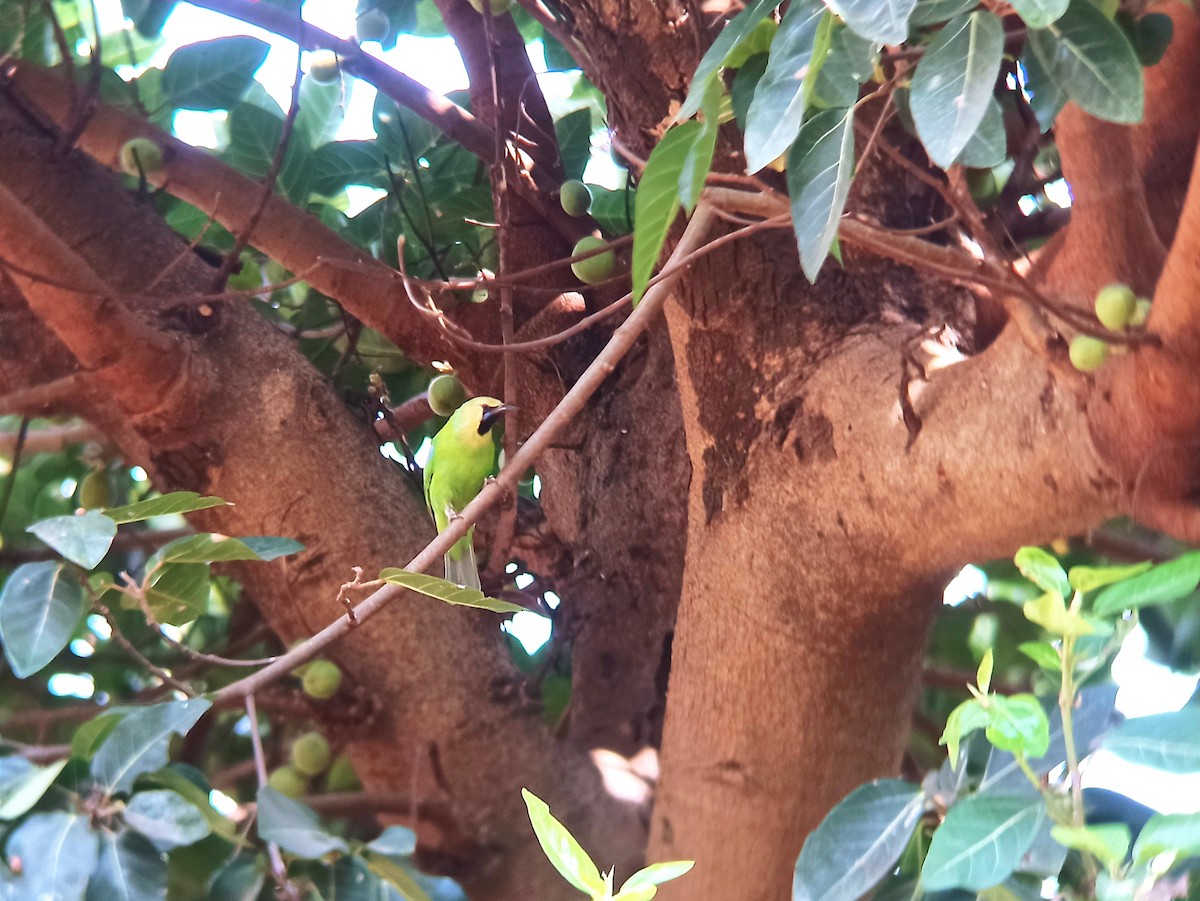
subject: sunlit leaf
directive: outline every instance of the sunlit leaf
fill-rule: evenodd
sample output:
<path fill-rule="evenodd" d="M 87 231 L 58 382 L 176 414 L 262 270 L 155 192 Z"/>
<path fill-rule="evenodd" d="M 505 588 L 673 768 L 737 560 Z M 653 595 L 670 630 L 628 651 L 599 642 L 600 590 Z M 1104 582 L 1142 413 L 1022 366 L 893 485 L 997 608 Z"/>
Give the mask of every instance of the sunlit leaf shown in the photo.
<path fill-rule="evenodd" d="M 650 886 L 657 886 L 686 874 L 694 867 L 696 861 L 686 860 L 678 860 L 651 864 L 638 871 L 627 880 L 620 889 L 621 893 L 630 892 Z"/>
<path fill-rule="evenodd" d="M 168 563 L 204 563 L 248 560 L 267 561 L 303 550 L 304 545 L 291 539 L 276 537 L 255 537 L 235 538 L 215 533 L 204 533 L 177 539 L 163 546 L 154 556 L 153 560 Z"/>
<path fill-rule="evenodd" d="M 1120 582 L 1145 572 L 1153 565 L 1149 562 L 1135 564 L 1120 566 L 1095 567 L 1085 566 L 1074 566 L 1069 570 L 1068 575 L 1070 583 L 1075 590 L 1084 593 L 1090 592 L 1113 583 Z"/>
<path fill-rule="evenodd" d="M 52 517 L 35 523 L 26 529 L 67 559 L 87 569 L 91 569 L 98 565 L 107 553 L 116 534 L 117 527 L 115 522 L 98 511 L 90 510 L 81 514 Z"/>
<path fill-rule="evenodd" d="M 185 45 L 174 51 L 169 58 L 163 71 L 163 87 L 170 101 L 175 107 L 198 110 L 231 109 L 238 101 L 252 80 L 253 74 L 265 60 L 269 47 L 264 41 L 249 36 L 234 36 Z"/>
<path fill-rule="evenodd" d="M 1149 819 L 1138 836 L 1133 855 L 1135 864 L 1145 864 L 1162 854 L 1173 854 L 1176 860 L 1200 857 L 1200 813 L 1184 814 L 1158 814 Z"/>
<path fill-rule="evenodd" d="M 518 605 L 485 596 L 481 591 L 460 586 L 437 577 L 396 568 L 387 568 L 381 572 L 379 578 L 386 582 L 402 586 L 416 592 L 452 605 L 472 607 L 498 613 L 517 613 L 526 609 Z"/>
<path fill-rule="evenodd" d="M 180 514 L 221 506 L 225 506 L 229 503 L 220 497 L 202 497 L 195 492 L 179 491 L 120 507 L 104 510 L 104 514 L 119 524 L 141 521 L 158 516 Z"/>
<path fill-rule="evenodd" d="M 679 191 L 681 204 L 689 215 L 694 210 L 704 186 L 711 167 L 718 133 L 720 100 L 722 95 L 721 84 L 714 80 L 704 99 L 701 126 L 685 156 L 680 174 Z"/>
<path fill-rule="evenodd" d="M 1153 567 L 1139 574 L 1106 587 L 1096 598 L 1092 610 L 1098 616 L 1109 616 L 1128 609 L 1137 609 L 1145 606 L 1168 603 L 1189 595 L 1200 585 L 1200 552 L 1190 552 L 1175 559 Z"/>
<path fill-rule="evenodd" d="M 635 304 L 641 299 L 660 255 L 669 229 L 681 207 L 680 182 L 686 160 L 703 127 L 699 122 L 689 121 L 671 128 L 651 152 L 638 187 L 635 204 L 635 227 L 631 269 L 633 297 Z"/>
<path fill-rule="evenodd" d="M 803 270 L 810 282 L 815 281 L 834 240 L 850 187 L 854 164 L 853 106 L 847 109 L 822 111 L 805 122 L 789 155 L 787 178 L 794 232 L 796 236 Z"/>
<path fill-rule="evenodd" d="M 604 890 L 605 884 L 595 864 L 567 829 L 550 812 L 548 805 L 524 787 L 522 792 L 536 836 L 549 861 L 570 884 L 586 894 L 594 896 Z"/>
<path fill-rule="evenodd" d="M 51 561 L 21 564 L 12 572 L 0 593 L 0 642 L 13 673 L 18 678 L 23 679 L 41 670 L 66 646 L 85 613 L 86 606 L 83 590 L 65 565 Z"/>
<path fill-rule="evenodd" d="M 200 697 L 186 700 L 166 702 L 132 710 L 115 727 L 96 753 L 91 764 L 91 775 L 108 792 L 122 792 L 131 790 L 135 779 L 140 775 L 160 769 L 166 764 L 169 741 L 173 734 L 185 734 L 211 706 L 211 702 Z"/>
<path fill-rule="evenodd" d="M 68 761 L 64 759 L 45 766 L 35 766 L 23 758 L 13 757 L 0 758 L 0 820 L 12 820 L 28 812 L 46 793 Z"/>
<path fill-rule="evenodd" d="M 779 0 L 753 0 L 724 27 L 702 58 L 690 84 L 688 94 L 676 117 L 680 122 L 689 118 L 700 109 L 709 81 L 734 49 L 753 32 L 756 26 L 779 4 Z"/>
<path fill-rule="evenodd" d="M 1063 598 L 1070 597 L 1072 592 L 1068 578 L 1057 559 L 1043 549 L 1036 547 L 1022 547 L 1015 556 L 1014 561 L 1021 574 L 1047 592 L 1056 592 Z"/>
<path fill-rule="evenodd" d="M 428 895 L 421 887 L 414 875 L 402 860 L 390 855 L 371 851 L 367 849 L 364 858 L 371 872 L 384 879 L 394 887 L 405 901 L 431 901 Z"/>
<path fill-rule="evenodd" d="M 1117 867 L 1123 862 L 1131 841 L 1130 827 L 1124 823 L 1106 823 L 1086 826 L 1055 825 L 1051 831 L 1052 838 L 1067 848 L 1088 852 L 1098 859 L 1107 867 Z"/>
<path fill-rule="evenodd" d="M 989 721 L 986 731 L 987 738 L 996 748 L 1020 754 L 1027 758 L 1038 758 L 1045 754 L 1049 746 L 1049 722 L 1046 714 L 1037 698 L 1027 693 L 1008 696 L 994 696 L 989 703 Z"/>

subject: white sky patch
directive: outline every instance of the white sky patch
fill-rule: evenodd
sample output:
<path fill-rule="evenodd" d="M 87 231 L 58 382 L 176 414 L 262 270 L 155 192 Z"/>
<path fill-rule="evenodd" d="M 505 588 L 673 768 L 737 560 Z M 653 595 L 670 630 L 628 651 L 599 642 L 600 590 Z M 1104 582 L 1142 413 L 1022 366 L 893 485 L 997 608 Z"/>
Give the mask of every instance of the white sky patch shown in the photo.
<path fill-rule="evenodd" d="M 148 473 L 140 466 L 132 466 L 129 471 L 130 478 L 134 481 L 139 482 L 144 482 L 148 481 Z"/>
<path fill-rule="evenodd" d="M 385 190 L 368 186 L 354 185 L 348 185 L 345 189 L 347 200 L 346 216 L 353 218 L 387 194 Z"/>
<path fill-rule="evenodd" d="M 542 490 L 542 482 L 539 475 L 534 475 L 532 482 L 532 493 L 535 498 L 539 498 Z"/>
<path fill-rule="evenodd" d="M 73 639 L 69 645 L 71 652 L 76 656 L 82 658 L 90 657 L 95 653 L 95 649 L 91 643 L 84 639 Z"/>
<path fill-rule="evenodd" d="M 1126 716 L 1131 718 L 1176 711 L 1185 705 L 1196 690 L 1200 674 L 1188 675 L 1172 671 L 1146 658 L 1148 640 L 1144 631 L 1139 627 L 1126 637 L 1112 665 L 1113 679 L 1121 686 L 1116 703 L 1117 709 Z"/>
<path fill-rule="evenodd" d="M 172 129 L 178 138 L 193 146 L 216 150 L 223 146 L 226 142 L 225 124 L 228 117 L 226 111 L 198 111 L 181 109 L 174 112 Z"/>
<path fill-rule="evenodd" d="M 973 565 L 967 565 L 948 583 L 944 591 L 943 598 L 944 605 L 957 606 L 970 598 L 984 594 L 987 582 L 986 577 L 982 570 Z"/>
<path fill-rule="evenodd" d="M 214 789 L 209 792 L 209 802 L 213 809 L 223 816 L 227 817 L 231 817 L 238 811 L 238 805 L 236 801 L 219 790 Z"/>
<path fill-rule="evenodd" d="M 89 614 L 86 621 L 89 630 L 101 640 L 107 640 L 111 638 L 112 630 L 110 624 L 101 616 L 97 614 Z"/>
<path fill-rule="evenodd" d="M 95 690 L 93 677 L 89 674 L 57 673 L 49 678 L 47 686 L 50 693 L 59 697 L 73 696 L 82 699 L 91 699 Z"/>
<path fill-rule="evenodd" d="M 63 498 L 68 499 L 74 495 L 78 487 L 77 481 L 72 478 L 66 478 L 59 484 L 59 493 Z"/>
<path fill-rule="evenodd" d="M 535 580 L 533 575 L 526 573 L 521 573 L 515 577 L 514 582 L 518 590 L 523 590 L 533 584 Z"/>
<path fill-rule="evenodd" d="M 1073 194 L 1069 185 L 1066 179 L 1060 178 L 1044 185 L 1043 190 L 1047 198 L 1053 203 L 1061 208 L 1067 209 L 1071 207 L 1073 203 Z"/>
<path fill-rule="evenodd" d="M 518 640 L 529 654 L 533 654 L 549 640 L 552 627 L 549 619 L 531 611 L 522 611 L 513 615 L 511 619 L 503 624 L 502 628 Z"/>
<path fill-rule="evenodd" d="M 557 610 L 561 603 L 561 598 L 554 591 L 546 591 L 543 596 L 547 606 L 553 610 Z"/>

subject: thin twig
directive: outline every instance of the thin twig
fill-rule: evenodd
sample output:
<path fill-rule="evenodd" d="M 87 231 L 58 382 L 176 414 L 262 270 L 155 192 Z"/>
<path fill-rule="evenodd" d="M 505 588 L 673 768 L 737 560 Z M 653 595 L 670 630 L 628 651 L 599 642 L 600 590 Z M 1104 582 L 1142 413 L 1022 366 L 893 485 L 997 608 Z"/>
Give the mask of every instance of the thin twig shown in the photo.
<path fill-rule="evenodd" d="M 250 724 L 250 731 L 256 775 L 260 789 L 267 784 L 266 768 L 254 693 L 245 695 L 244 704 Z M 298 895 L 288 879 L 287 870 L 278 845 L 273 842 L 266 842 L 273 877 L 276 883 L 278 893 L 284 898 L 297 899 Z"/>
<path fill-rule="evenodd" d="M 0 497 L 0 527 L 3 526 L 20 468 L 23 452 L 31 417 L 27 414 L 22 417 L 18 431 L 11 462 L 8 478 L 6 479 L 2 497 Z"/>
<path fill-rule="evenodd" d="M 167 685 L 189 697 L 195 697 L 199 694 L 192 688 L 174 677 L 171 673 L 151 662 L 121 631 L 116 619 L 107 606 L 93 599 L 93 607 L 109 624 L 113 637 L 129 656 Z"/>

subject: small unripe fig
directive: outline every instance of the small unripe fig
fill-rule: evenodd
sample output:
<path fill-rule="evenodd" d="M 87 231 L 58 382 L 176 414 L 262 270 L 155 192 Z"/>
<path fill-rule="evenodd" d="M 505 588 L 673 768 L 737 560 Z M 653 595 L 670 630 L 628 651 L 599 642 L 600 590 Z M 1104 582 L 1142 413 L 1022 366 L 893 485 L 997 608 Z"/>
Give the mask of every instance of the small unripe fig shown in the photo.
<path fill-rule="evenodd" d="M 307 789 L 307 782 L 303 775 L 293 767 L 285 765 L 276 769 L 269 774 L 267 784 L 285 796 L 292 798 L 298 798 L 304 795 Z"/>
<path fill-rule="evenodd" d="M 136 176 L 143 174 L 148 175 L 158 171 L 162 168 L 163 155 L 160 147 L 151 139 L 143 137 L 137 137 L 126 142 L 120 149 L 119 158 L 121 169 L 128 174 Z"/>
<path fill-rule="evenodd" d="M 373 41 L 382 41 L 388 32 L 390 23 L 386 14 L 378 9 L 371 9 L 356 19 L 356 34 L 360 42 Z"/>
<path fill-rule="evenodd" d="M 560 204 L 565 213 L 573 217 L 581 217 L 589 211 L 593 197 L 590 190 L 586 184 L 578 180 L 568 180 L 560 188 Z"/>
<path fill-rule="evenodd" d="M 571 270 L 580 281 L 588 285 L 600 283 L 610 277 L 615 267 L 615 257 L 611 250 L 585 259 L 571 263 Z M 596 236 L 585 236 L 578 241 L 571 252 L 573 256 L 605 246 L 606 242 Z"/>
<path fill-rule="evenodd" d="M 1141 328 L 1145 326 L 1149 317 L 1151 309 L 1151 301 L 1149 298 L 1141 297 L 1137 299 L 1134 311 L 1127 325 L 1132 328 Z"/>
<path fill-rule="evenodd" d="M 325 700 L 336 694 L 341 684 L 342 674 L 340 668 L 332 662 L 327 660 L 316 660 L 309 664 L 303 675 L 302 682 L 303 689 L 310 697 L 320 700 Z"/>
<path fill-rule="evenodd" d="M 513 0 L 490 0 L 490 6 L 493 17 L 507 13 L 513 4 Z M 484 0 L 468 0 L 471 6 L 479 13 L 483 14 L 483 4 Z"/>
<path fill-rule="evenodd" d="M 339 792 L 352 791 L 362 787 L 353 769 L 351 762 L 345 755 L 340 755 L 334 759 L 327 772 L 325 781 L 327 790 L 331 792 Z"/>
<path fill-rule="evenodd" d="M 1107 328 L 1114 331 L 1122 330 L 1129 322 L 1136 308 L 1136 296 L 1129 286 L 1122 284 L 1110 284 L 1101 289 L 1096 295 L 1095 308 L 1097 318 Z"/>
<path fill-rule="evenodd" d="M 1092 372 L 1099 368 L 1107 359 L 1109 352 L 1109 345 L 1101 339 L 1086 335 L 1078 335 L 1072 341 L 1069 348 L 1069 355 L 1072 365 L 1081 372 Z"/>
<path fill-rule="evenodd" d="M 432 380 L 428 389 L 428 401 L 431 409 L 436 416 L 449 417 L 466 399 L 466 390 L 454 375 L 439 375 Z"/>
<path fill-rule="evenodd" d="M 294 742 L 291 751 L 291 761 L 294 768 L 301 773 L 307 776 L 317 776 L 326 771 L 330 764 L 332 755 L 329 743 L 321 733 L 315 731 L 304 734 Z"/>
<path fill-rule="evenodd" d="M 111 491 L 107 475 L 103 469 L 94 469 L 82 480 L 79 490 L 79 505 L 87 510 L 108 508 L 112 503 Z"/>
<path fill-rule="evenodd" d="M 340 74 L 339 64 L 335 53 L 327 50 L 315 51 L 311 56 L 309 74 L 317 84 L 329 84 L 337 81 Z"/>

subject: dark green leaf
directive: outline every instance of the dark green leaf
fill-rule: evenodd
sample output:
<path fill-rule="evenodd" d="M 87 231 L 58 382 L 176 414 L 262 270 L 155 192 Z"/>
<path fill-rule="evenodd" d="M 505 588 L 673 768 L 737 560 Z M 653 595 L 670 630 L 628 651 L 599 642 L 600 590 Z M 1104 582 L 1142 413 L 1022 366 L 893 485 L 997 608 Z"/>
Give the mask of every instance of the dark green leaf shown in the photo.
<path fill-rule="evenodd" d="M 1073 0 L 1064 16 L 1045 29 L 1031 31 L 1028 40 L 1033 53 L 1058 88 L 1085 111 L 1101 119 L 1123 123 L 1139 122 L 1142 118 L 1144 99 L 1142 68 L 1134 49 L 1120 28 L 1089 0 Z"/>
<path fill-rule="evenodd" d="M 961 888 L 976 891 L 999 884 L 1013 872 L 1035 837 L 1045 815 L 1045 803 L 1039 798 L 975 795 L 952 806 L 934 835 L 922 869 L 921 882 L 927 891 Z"/>
<path fill-rule="evenodd" d="M 381 154 L 374 141 L 340 141 L 325 144 L 316 150 L 313 157 L 313 191 L 331 198 L 349 185 L 363 185 L 379 188 L 388 188 L 390 184 Z"/>
<path fill-rule="evenodd" d="M 1042 133 L 1046 133 L 1052 126 L 1057 116 L 1067 101 L 1066 96 L 1042 66 L 1037 57 L 1032 51 L 1028 49 L 1020 62 L 1025 74 L 1024 87 L 1029 97 L 1030 107 L 1038 121 Z"/>
<path fill-rule="evenodd" d="M 0 821 L 16 819 L 30 810 L 43 796 L 53 783 L 68 761 L 64 759 L 45 766 L 36 766 L 19 757 L 0 758 Z"/>
<path fill-rule="evenodd" d="M 593 197 L 591 212 L 592 217 L 606 235 L 624 235 L 632 231 L 634 210 L 636 203 L 636 192 L 627 189 L 611 190 L 591 185 Z"/>
<path fill-rule="evenodd" d="M 710 80 L 735 48 L 753 32 L 758 23 L 767 17 L 778 4 L 778 0 L 754 0 L 726 25 L 702 58 L 689 87 L 688 95 L 677 115 L 677 121 L 688 119 L 701 108 L 704 93 Z"/>
<path fill-rule="evenodd" d="M 759 171 L 784 153 L 795 140 L 800 130 L 805 111 L 804 77 L 797 75 L 806 71 L 812 57 L 820 24 L 826 8 L 816 0 L 804 0 L 790 6 L 771 45 L 767 67 L 755 90 L 754 98 L 747 112 L 744 142 L 747 168 L 750 173 Z"/>
<path fill-rule="evenodd" d="M 567 829 L 551 813 L 547 804 L 523 787 L 522 792 L 533 828 L 546 857 L 559 873 L 574 887 L 588 895 L 595 896 L 604 891 L 604 882 L 595 864 Z"/>
<path fill-rule="evenodd" d="M 743 66 L 738 69 L 733 81 L 730 91 L 731 107 L 739 127 L 744 131 L 747 113 L 752 102 L 757 85 L 765 72 L 769 57 L 764 53 L 751 56 Z"/>
<path fill-rule="evenodd" d="M 304 78 L 301 83 L 299 100 L 300 106 L 294 126 L 297 139 L 303 140 L 309 148 L 315 149 L 333 140 L 343 121 L 354 83 L 353 79 L 343 79 L 330 83 L 321 83 L 311 78 Z"/>
<path fill-rule="evenodd" d="M 246 560 L 267 561 L 303 550 L 303 545 L 291 539 L 275 537 L 259 537 L 235 538 L 215 533 L 205 533 L 177 539 L 164 546 L 152 559 L 166 563 L 198 563 L 225 562 Z"/>
<path fill-rule="evenodd" d="M 861 84 L 870 78 L 873 73 L 879 45 L 861 37 L 840 23 L 833 28 L 828 56 L 814 79 L 813 102 L 823 107 L 850 107 L 857 101 Z"/>
<path fill-rule="evenodd" d="M 1088 826 L 1055 825 L 1051 831 L 1052 837 L 1064 847 L 1089 853 L 1098 859 L 1104 866 L 1115 869 L 1123 863 L 1131 842 L 1131 831 L 1126 823 L 1105 823 Z"/>
<path fill-rule="evenodd" d="M 6 858 L 19 860 L 21 873 L 9 886 L 13 899 L 52 899 L 56 901 L 82 901 L 89 877 L 96 867 L 99 849 L 97 833 L 90 828 L 88 817 L 61 812 L 32 815 L 15 829 L 8 838 L 5 849 Z"/>
<path fill-rule="evenodd" d="M 908 35 L 908 21 L 916 5 L 916 0 L 834 0 L 828 6 L 843 19 L 850 28 L 863 37 L 871 40 L 893 45 L 903 43 Z"/>
<path fill-rule="evenodd" d="M 880 780 L 858 788 L 837 805 L 805 840 L 796 864 L 792 893 L 792 901 L 856 901 L 892 869 L 909 840 L 921 814 L 924 798 L 920 788 L 899 780 Z"/>
<path fill-rule="evenodd" d="M 1159 714 L 1127 720 L 1112 731 L 1103 744 L 1103 748 L 1130 763 L 1138 764 L 1174 773 L 1189 773 L 1200 772 L 1200 707 L 1189 706 L 1175 712 Z"/>
<path fill-rule="evenodd" d="M 1007 137 L 1004 126 L 1002 110 L 998 101 L 993 97 L 988 99 L 983 117 L 978 126 L 955 161 L 971 168 L 992 168 L 1003 163 L 1007 155 Z"/>
<path fill-rule="evenodd" d="M 1042 549 L 1035 547 L 1022 547 L 1015 556 L 1014 561 L 1022 575 L 1048 592 L 1056 592 L 1061 598 L 1069 598 L 1073 592 L 1068 579 L 1057 559 Z"/>
<path fill-rule="evenodd" d="M 259 837 L 264 841 L 275 843 L 288 852 L 304 858 L 319 858 L 333 851 L 348 852 L 348 846 L 344 840 L 330 834 L 323 829 L 316 814 L 305 805 L 283 795 L 269 786 L 262 786 L 258 792 L 257 817 Z"/>
<path fill-rule="evenodd" d="M 105 510 L 104 514 L 119 524 L 141 521 L 158 516 L 181 514 L 214 507 L 227 505 L 227 501 L 218 497 L 202 497 L 194 492 L 179 491 L 124 506 Z"/>
<path fill-rule="evenodd" d="M 167 702 L 132 710 L 117 725 L 94 756 L 91 765 L 91 776 L 109 793 L 130 791 L 136 778 L 141 774 L 156 771 L 166 763 L 169 742 L 172 735 L 186 733 L 211 706 L 211 702 L 201 698 Z"/>
<path fill-rule="evenodd" d="M 917 27 L 932 25 L 948 21 L 962 14 L 974 10 L 978 5 L 978 0 L 918 0 L 909 20 L 910 26 Z"/>
<path fill-rule="evenodd" d="M 151 790 L 135 793 L 127 804 L 124 815 L 127 824 L 145 836 L 160 852 L 192 844 L 207 836 L 211 830 L 202 812 L 194 805 L 175 792 L 167 790 Z"/>
<path fill-rule="evenodd" d="M 172 53 L 163 71 L 163 87 L 171 103 L 178 108 L 202 110 L 233 109 L 250 83 L 254 73 L 266 58 L 270 46 L 263 41 L 249 36 L 234 36 L 182 46 Z"/>
<path fill-rule="evenodd" d="M 10 575 L 0 596 L 0 639 L 3 643 L 5 655 L 15 677 L 23 679 L 41 670 L 65 647 L 86 611 L 84 591 L 64 564 L 45 561 L 20 565 Z"/>
<path fill-rule="evenodd" d="M 1003 28 L 996 16 L 984 9 L 954 18 L 941 30 L 920 61 L 912 81 L 909 104 L 917 131 L 932 161 L 947 169 L 966 146 L 985 114 L 1001 64 L 1004 40 Z"/>
<path fill-rule="evenodd" d="M 228 121 L 229 143 L 224 152 L 224 158 L 232 165 L 251 178 L 262 179 L 268 174 L 283 136 L 283 119 L 249 102 L 236 105 L 230 112 Z M 310 195 L 314 168 L 312 154 L 304 142 L 293 133 L 276 180 L 276 188 L 294 203 L 302 205 L 308 201 Z"/>
<path fill-rule="evenodd" d="M 582 179 L 584 171 L 591 156 L 592 116 L 590 109 L 586 107 L 568 113 L 555 122 L 555 127 L 566 179 Z"/>
<path fill-rule="evenodd" d="M 182 625 L 195 619 L 206 612 L 210 593 L 209 566 L 205 564 L 168 563 L 151 573 L 145 599 L 158 622 L 170 625 Z"/>
<path fill-rule="evenodd" d="M 1200 552 L 1191 552 L 1152 568 L 1140 574 L 1108 586 L 1094 599 L 1093 612 L 1098 616 L 1110 616 L 1125 610 L 1172 602 L 1190 594 L 1200 585 Z"/>
<path fill-rule="evenodd" d="M 377 145 L 381 153 L 387 157 L 393 168 L 410 169 L 434 145 L 440 134 L 438 130 L 409 110 L 399 106 L 381 92 L 377 96 L 373 111 L 373 122 L 378 138 Z"/>
<path fill-rule="evenodd" d="M 208 901 L 256 901 L 266 880 L 266 865 L 261 857 L 243 855 L 236 858 L 217 873 L 210 887 Z"/>
<path fill-rule="evenodd" d="M 161 901 L 166 898 L 167 882 L 167 865 L 161 854 L 142 836 L 128 831 L 114 832 L 103 831 L 100 835 L 99 862 L 88 884 L 87 901 Z"/>
<path fill-rule="evenodd" d="M 67 559 L 86 569 L 97 567 L 108 551 L 117 532 L 116 523 L 98 511 L 90 510 L 78 515 L 57 516 L 37 522 L 26 529 Z"/>
<path fill-rule="evenodd" d="M 651 153 L 644 170 L 636 196 L 635 228 L 632 258 L 632 286 L 634 304 L 641 300 L 659 257 L 668 231 L 680 208 L 680 180 L 687 157 L 702 128 L 700 123 L 692 121 L 671 128 Z"/>
<path fill-rule="evenodd" d="M 810 282 L 815 281 L 837 233 L 838 224 L 848 195 L 854 167 L 854 138 L 853 123 L 854 107 L 841 110 L 830 110 L 819 112 L 804 124 L 789 155 L 787 177 L 794 231 L 797 239 L 802 267 Z"/>
<path fill-rule="evenodd" d="M 399 585 L 424 595 L 452 605 L 472 607 L 498 613 L 518 613 L 526 608 L 485 596 L 478 590 L 466 588 L 436 577 L 424 574 L 414 573 L 398 568 L 387 568 L 381 572 L 379 578 L 386 582 Z"/>
<path fill-rule="evenodd" d="M 1185 814 L 1158 814 L 1148 820 L 1138 837 L 1133 856 L 1135 864 L 1144 864 L 1161 854 L 1172 852 L 1177 860 L 1200 857 L 1200 813 Z"/>
<path fill-rule="evenodd" d="M 1151 67 L 1160 62 L 1173 38 L 1173 20 L 1165 13 L 1147 13 L 1137 20 L 1134 35 L 1135 50 L 1140 63 L 1145 67 Z"/>

